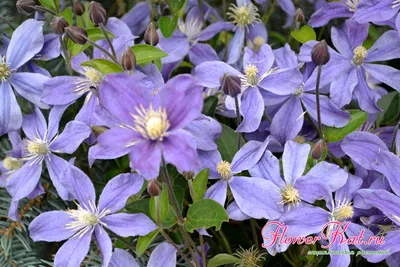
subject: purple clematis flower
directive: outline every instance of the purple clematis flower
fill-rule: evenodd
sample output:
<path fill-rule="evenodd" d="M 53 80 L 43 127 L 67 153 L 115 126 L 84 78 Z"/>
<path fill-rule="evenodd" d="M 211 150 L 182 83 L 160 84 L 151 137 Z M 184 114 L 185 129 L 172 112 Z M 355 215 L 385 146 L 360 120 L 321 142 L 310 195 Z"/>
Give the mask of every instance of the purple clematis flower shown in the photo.
<path fill-rule="evenodd" d="M 39 181 L 42 171 L 42 163 L 45 161 L 51 179 L 61 198 L 71 200 L 71 195 L 61 183 L 59 179 L 60 174 L 66 167 L 70 165 L 67 161 L 56 155 L 55 153 L 64 153 L 71 154 L 76 150 L 83 140 L 87 138 L 91 133 L 90 128 L 83 123 L 76 121 L 72 121 L 67 124 L 61 134 L 57 134 L 60 120 L 66 106 L 58 106 L 53 108 L 50 112 L 48 126 L 42 112 L 36 107 L 35 113 L 24 116 L 22 128 L 27 138 L 23 142 L 21 149 L 23 158 L 26 162 L 21 168 L 14 172 L 7 182 L 7 189 L 13 198 L 13 202 L 16 202 L 32 193 L 38 186 L 41 188 Z"/>
<path fill-rule="evenodd" d="M 22 114 L 11 87 L 13 87 L 19 95 L 25 98 L 37 106 L 43 108 L 49 107 L 41 102 L 40 98 L 42 90 L 42 84 L 49 78 L 41 74 L 37 73 L 17 72 L 20 67 L 26 63 L 42 50 L 44 40 L 42 30 L 43 22 L 39 22 L 33 19 L 28 19 L 19 26 L 14 32 L 7 49 L 6 55 L 1 56 L 0 61 L 0 89 L 2 96 L 0 99 L 0 136 L 11 131 L 20 129 L 22 122 Z"/>
<path fill-rule="evenodd" d="M 138 192 L 143 184 L 143 179 L 140 175 L 134 174 L 122 174 L 115 177 L 108 182 L 99 198 L 98 204 L 96 206 L 96 196 L 94 187 L 90 179 L 79 169 L 71 165 L 62 174 L 60 179 L 72 194 L 78 201 L 76 209 L 64 211 L 52 211 L 41 214 L 32 221 L 29 227 L 30 235 L 35 242 L 40 241 L 57 242 L 68 239 L 61 247 L 56 254 L 54 261 L 55 266 L 79 266 L 84 259 L 88 252 L 93 233 L 102 256 L 103 266 L 108 266 L 112 255 L 112 242 L 104 227 L 110 230 L 120 236 L 124 237 L 140 235 L 143 236 L 156 229 L 156 225 L 144 214 L 138 214 L 116 213 L 125 206 L 127 199 Z"/>
<path fill-rule="evenodd" d="M 370 113 L 375 113 L 381 111 L 376 103 L 381 95 L 377 92 L 373 90 L 368 82 L 368 76 L 371 76 L 377 80 L 390 86 L 396 90 L 400 90 L 400 71 L 389 66 L 378 64 L 372 64 L 372 62 L 388 60 L 400 57 L 400 39 L 396 31 L 387 31 L 379 38 L 371 48 L 367 50 L 362 44 L 367 39 L 369 24 L 359 24 L 353 21 L 346 21 L 341 28 L 336 28 L 332 27 L 331 35 L 333 43 L 340 54 L 331 49 L 331 61 L 323 68 L 321 80 L 321 87 L 330 83 L 330 96 L 334 103 L 340 107 L 350 103 L 353 93 L 362 109 Z M 311 41 L 303 45 L 300 54 L 301 60 L 305 62 L 311 62 L 310 53 L 312 48 L 317 42 Z M 316 74 L 316 70 L 310 78 L 315 80 Z"/>
<path fill-rule="evenodd" d="M 220 87 L 220 79 L 226 74 L 235 75 L 241 77 L 241 88 L 242 92 L 238 96 L 240 109 L 239 110 L 243 117 L 243 121 L 237 128 L 237 132 L 253 132 L 258 129 L 264 112 L 265 105 L 260 91 L 268 91 L 278 95 L 286 95 L 297 90 L 302 80 L 301 74 L 297 68 L 281 69 L 273 68 L 274 61 L 275 57 L 270 46 L 264 43 L 257 52 L 247 47 L 246 46 L 243 60 L 244 74 L 225 63 L 220 61 L 213 61 L 205 62 L 196 67 L 195 74 L 198 80 L 198 84 L 210 88 L 216 88 Z M 227 95 L 225 103 L 228 109 L 235 110 L 235 99 Z"/>
<path fill-rule="evenodd" d="M 328 2 L 321 6 L 317 11 L 313 13 L 308 23 L 312 27 L 321 27 L 327 24 L 330 20 L 338 18 L 352 18 L 359 6 L 360 0 L 341 0 L 337 1 Z"/>
<path fill-rule="evenodd" d="M 379 23 L 387 21 L 395 17 L 398 13 L 400 9 L 400 1 L 396 0 L 362 0 L 358 5 L 354 15 L 353 19 L 360 23 L 366 23 L 368 22 Z M 396 18 L 396 24 L 398 19 Z"/>
<path fill-rule="evenodd" d="M 20 135 L 17 130 L 12 132 L 8 133 L 8 137 L 10 141 L 13 148 L 12 150 L 7 152 L 4 160 L 0 161 L 0 187 L 5 187 L 6 183 L 13 173 L 14 173 L 22 167 L 24 163 L 21 150 L 22 146 L 22 141 Z"/>
<path fill-rule="evenodd" d="M 118 157 L 130 153 L 131 167 L 136 170 L 148 180 L 158 176 L 160 165 L 163 160 L 176 166 L 179 171 L 192 171 L 198 169 L 199 163 L 196 151 L 196 142 L 192 135 L 184 129 L 190 122 L 200 117 L 203 104 L 202 92 L 201 87 L 196 86 L 194 78 L 190 75 L 179 75 L 168 81 L 163 87 L 156 91 L 157 97 L 152 96 L 147 87 L 137 82 L 136 77 L 123 74 L 107 75 L 100 88 L 100 98 L 105 108 L 121 122 L 98 137 L 98 144 L 107 149 L 114 155 Z"/>

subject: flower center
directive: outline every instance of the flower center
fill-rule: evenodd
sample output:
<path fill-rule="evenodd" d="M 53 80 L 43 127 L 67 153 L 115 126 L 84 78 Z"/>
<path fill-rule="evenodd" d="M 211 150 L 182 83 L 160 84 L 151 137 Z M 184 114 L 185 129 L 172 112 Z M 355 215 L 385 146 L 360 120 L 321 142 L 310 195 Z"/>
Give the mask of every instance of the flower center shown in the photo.
<path fill-rule="evenodd" d="M 257 75 L 259 70 L 258 69 L 255 65 L 251 65 L 251 64 L 245 67 L 244 71 L 246 78 L 247 82 L 251 85 L 254 86 L 258 84 L 258 79 Z"/>
<path fill-rule="evenodd" d="M 221 177 L 223 180 L 227 181 L 231 179 L 232 177 L 231 164 L 228 162 L 223 160 L 217 164 L 216 169 L 218 173 Z"/>
<path fill-rule="evenodd" d="M 19 159 L 7 156 L 4 160 L 3 162 L 3 166 L 6 170 L 13 171 L 17 170 L 21 168 L 23 164 L 23 161 Z"/>
<path fill-rule="evenodd" d="M 168 121 L 166 109 L 160 107 L 154 110 L 151 104 L 147 110 L 141 104 L 140 108 L 136 108 L 137 115 L 131 114 L 134 119 L 136 125 L 134 129 L 140 133 L 144 138 L 153 140 L 157 140 L 162 141 L 165 136 L 167 136 L 167 132 L 170 126 L 170 122 Z"/>
<path fill-rule="evenodd" d="M 4 55 L 1 59 L 0 64 L 0 81 L 4 82 L 4 81 L 8 80 L 11 74 L 11 70 L 8 66 L 8 65 L 5 60 L 5 56 Z"/>
<path fill-rule="evenodd" d="M 247 3 L 241 6 L 237 6 L 233 4 L 231 4 L 231 8 L 230 6 L 229 10 L 232 11 L 227 13 L 230 18 L 232 19 L 235 26 L 246 27 L 246 28 L 256 22 L 260 21 L 259 15 L 257 12 L 258 10 L 256 6 L 251 3 Z"/>
<path fill-rule="evenodd" d="M 354 214 L 354 210 L 351 204 L 352 203 L 348 203 L 335 209 L 333 213 L 333 217 L 336 218 L 334 219 L 340 221 L 352 218 Z"/>
<path fill-rule="evenodd" d="M 39 155 L 43 155 L 48 154 L 49 150 L 47 143 L 43 141 L 39 141 L 28 141 L 27 148 L 28 152 L 31 154 Z"/>
<path fill-rule="evenodd" d="M 346 4 L 349 8 L 349 11 L 354 12 L 356 11 L 357 6 L 360 1 L 361 0 L 346 0 Z"/>
<path fill-rule="evenodd" d="M 298 90 L 293 93 L 294 96 L 300 96 L 303 92 L 303 86 L 301 86 Z"/>
<path fill-rule="evenodd" d="M 198 38 L 202 30 L 202 26 L 203 26 L 200 20 L 198 19 L 194 19 L 190 20 L 186 20 L 186 22 L 184 22 L 181 20 L 179 21 L 178 26 L 179 30 L 187 36 L 187 40 L 190 42 L 195 42 Z"/>
<path fill-rule="evenodd" d="M 367 49 L 362 46 L 357 46 L 353 51 L 354 56 L 353 59 L 354 64 L 359 65 L 361 65 L 364 61 L 368 54 L 368 53 Z"/>
<path fill-rule="evenodd" d="M 236 252 L 233 255 L 238 257 L 241 260 L 233 266 L 237 267 L 254 267 L 261 266 L 259 265 L 264 258 L 264 253 L 260 253 L 258 249 L 254 246 L 249 249 L 245 249 L 241 248 Z"/>
<path fill-rule="evenodd" d="M 287 203 L 288 203 L 291 205 L 297 205 L 301 202 L 300 197 L 298 190 L 291 185 L 287 185 L 285 189 L 281 194 L 283 199 L 281 203 L 284 205 Z"/>
<path fill-rule="evenodd" d="M 103 75 L 97 70 L 93 68 L 89 67 L 83 67 L 84 71 L 85 70 L 84 74 L 87 79 L 91 81 L 92 86 L 97 87 L 99 86 L 103 79 Z"/>

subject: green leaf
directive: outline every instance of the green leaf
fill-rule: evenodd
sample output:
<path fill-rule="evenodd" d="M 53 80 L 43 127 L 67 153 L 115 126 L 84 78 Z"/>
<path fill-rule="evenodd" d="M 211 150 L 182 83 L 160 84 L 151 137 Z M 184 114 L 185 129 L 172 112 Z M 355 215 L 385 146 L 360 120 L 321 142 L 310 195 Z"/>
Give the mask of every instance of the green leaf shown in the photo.
<path fill-rule="evenodd" d="M 183 16 L 183 12 L 185 7 L 187 3 L 187 0 L 167 0 L 167 2 L 169 6 L 172 11 L 173 14 L 179 17 L 181 17 Z"/>
<path fill-rule="evenodd" d="M 382 97 L 378 102 L 378 106 L 384 111 L 379 113 L 378 112 L 377 119 L 378 124 L 391 125 L 395 124 L 398 122 L 400 115 L 400 94 L 397 92 L 392 92 Z"/>
<path fill-rule="evenodd" d="M 176 214 L 173 208 L 174 207 L 169 206 L 168 213 L 168 215 L 164 221 L 163 220 L 162 227 L 163 229 L 167 229 L 175 225 L 177 222 Z"/>
<path fill-rule="evenodd" d="M 56 12 L 57 13 L 60 11 L 58 10 L 59 4 L 59 0 L 40 0 L 38 1 L 42 4 L 41 5 Z"/>
<path fill-rule="evenodd" d="M 89 44 L 81 45 L 75 43 L 71 40 L 68 40 L 68 50 L 70 53 L 72 57 L 77 55 L 82 52 L 90 46 Z M 105 38 L 100 28 L 93 28 L 91 29 L 87 29 L 88 39 L 94 42 L 96 41 L 105 39 Z M 107 32 L 111 39 L 115 37 L 109 32 Z"/>
<path fill-rule="evenodd" d="M 144 236 L 139 236 L 136 248 L 136 252 L 139 257 L 143 254 L 155 238 L 158 235 L 159 231 L 158 229 Z"/>
<path fill-rule="evenodd" d="M 69 24 L 69 25 L 73 25 L 73 16 L 72 9 L 69 7 L 63 10 L 62 15 L 64 18 Z"/>
<path fill-rule="evenodd" d="M 316 40 L 316 34 L 315 32 L 310 26 L 304 25 L 297 31 L 292 31 L 291 33 L 292 37 L 301 43 L 305 43 L 312 40 Z"/>
<path fill-rule="evenodd" d="M 228 126 L 224 124 L 221 123 L 222 127 L 222 133 L 220 137 L 217 141 L 218 149 L 220 151 L 222 159 L 231 162 L 234 156 L 238 150 L 237 148 L 238 136 L 240 135 Z M 242 137 L 241 145 L 245 143 Z"/>
<path fill-rule="evenodd" d="M 124 71 L 120 65 L 117 65 L 117 64 L 106 59 L 92 59 L 94 60 L 87 61 L 82 63 L 81 65 L 91 67 L 99 71 L 103 74 L 106 75 L 106 74 L 122 72 Z"/>
<path fill-rule="evenodd" d="M 347 135 L 356 130 L 366 121 L 368 117 L 368 113 L 358 110 L 349 110 L 351 118 L 350 119 L 349 123 L 345 126 L 341 128 L 328 127 L 324 127 L 324 135 L 327 142 L 336 142 L 341 140 Z"/>
<path fill-rule="evenodd" d="M 131 47 L 131 49 L 135 55 L 137 64 L 142 64 L 146 63 L 168 56 L 168 54 L 161 50 L 155 47 L 149 45 L 143 44 L 138 44 Z"/>
<path fill-rule="evenodd" d="M 227 254 L 218 254 L 208 261 L 207 267 L 213 267 L 220 266 L 228 264 L 234 264 L 240 262 L 240 259 L 234 256 Z"/>
<path fill-rule="evenodd" d="M 134 214 L 138 213 L 142 213 L 150 217 L 149 207 L 150 205 L 150 199 L 148 198 L 143 198 L 145 199 L 140 199 L 142 200 L 135 201 L 127 205 L 126 205 L 125 209 L 130 213 Z"/>
<path fill-rule="evenodd" d="M 159 20 L 159 27 L 161 32 L 165 38 L 169 38 L 174 32 L 177 26 L 178 18 L 177 16 L 172 17 L 162 16 Z"/>
<path fill-rule="evenodd" d="M 203 198 L 203 196 L 207 188 L 207 184 L 209 175 L 209 169 L 204 169 L 197 175 L 193 181 L 188 181 L 192 183 L 192 186 L 193 190 L 192 195 L 193 202 L 195 202 Z"/>
<path fill-rule="evenodd" d="M 88 7 L 90 3 L 88 2 L 84 3 L 85 9 L 84 15 L 83 13 L 82 16 L 77 16 L 76 21 L 77 19 L 77 26 L 81 27 L 82 28 L 88 29 L 89 28 L 94 28 L 95 26 L 93 22 L 89 19 L 88 12 Z"/>
<path fill-rule="evenodd" d="M 215 226 L 217 231 L 219 230 L 223 222 L 229 222 L 229 217 L 227 213 L 224 208 L 217 202 L 211 199 L 202 199 L 189 206 L 188 210 L 185 225 L 186 230 L 192 233 L 195 229 L 204 228 L 209 228 Z"/>
<path fill-rule="evenodd" d="M 215 96 L 210 96 L 206 98 L 205 98 L 204 102 L 203 109 L 202 113 L 205 115 L 212 117 L 214 116 L 215 112 L 218 102 L 218 98 Z"/>
<path fill-rule="evenodd" d="M 155 197 L 151 197 L 150 202 L 150 213 L 153 219 L 157 222 L 157 216 L 156 203 L 158 200 L 159 210 L 159 222 L 161 223 L 167 218 L 169 209 L 169 205 L 168 192 L 165 184 L 163 184 L 161 193 L 159 196 Z"/>

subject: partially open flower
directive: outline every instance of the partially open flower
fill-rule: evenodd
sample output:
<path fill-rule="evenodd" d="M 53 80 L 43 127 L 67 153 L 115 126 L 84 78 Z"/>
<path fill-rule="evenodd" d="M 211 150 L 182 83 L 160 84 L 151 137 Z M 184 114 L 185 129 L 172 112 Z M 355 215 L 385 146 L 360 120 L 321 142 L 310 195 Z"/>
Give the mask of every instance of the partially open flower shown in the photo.
<path fill-rule="evenodd" d="M 87 42 L 87 38 L 88 36 L 86 31 L 82 28 L 75 26 L 69 26 L 65 28 L 65 32 L 69 38 L 71 38 L 72 41 L 78 44 L 83 45 Z"/>
<path fill-rule="evenodd" d="M 75 0 L 73 6 L 72 11 L 73 9 L 73 11 L 76 15 L 81 16 L 83 15 L 85 11 L 85 7 L 84 6 L 79 0 Z"/>
<path fill-rule="evenodd" d="M 317 160 L 321 159 L 321 158 L 324 153 L 326 146 L 325 142 L 323 140 L 319 140 L 313 147 L 311 153 L 311 155 L 313 159 Z"/>
<path fill-rule="evenodd" d="M 52 20 L 50 26 L 51 24 L 52 29 L 55 34 L 60 35 L 64 34 L 65 30 L 65 28 L 69 26 L 68 22 L 62 17 L 54 17 Z"/>
<path fill-rule="evenodd" d="M 225 94 L 230 96 L 234 98 L 235 97 L 241 93 L 241 81 L 239 77 L 237 76 L 227 74 L 223 76 L 222 76 L 220 81 L 222 90 Z"/>
<path fill-rule="evenodd" d="M 89 19 L 96 25 L 104 23 L 106 20 L 106 11 L 103 6 L 99 3 L 95 1 L 93 1 L 89 4 L 88 9 L 88 11 Z"/>
<path fill-rule="evenodd" d="M 127 46 L 126 49 L 122 55 L 121 59 L 121 63 L 124 69 L 128 71 L 135 69 L 136 65 L 136 57 L 132 50 Z"/>
<path fill-rule="evenodd" d="M 328 48 L 328 46 L 325 40 L 322 40 L 322 41 L 314 46 L 311 52 L 312 61 L 316 64 L 319 65 L 324 65 L 328 63 L 330 59 L 330 54 Z"/>
<path fill-rule="evenodd" d="M 156 196 L 160 195 L 161 191 L 162 191 L 161 186 L 161 184 L 156 180 L 158 179 L 151 179 L 147 185 L 147 191 L 150 196 Z"/>

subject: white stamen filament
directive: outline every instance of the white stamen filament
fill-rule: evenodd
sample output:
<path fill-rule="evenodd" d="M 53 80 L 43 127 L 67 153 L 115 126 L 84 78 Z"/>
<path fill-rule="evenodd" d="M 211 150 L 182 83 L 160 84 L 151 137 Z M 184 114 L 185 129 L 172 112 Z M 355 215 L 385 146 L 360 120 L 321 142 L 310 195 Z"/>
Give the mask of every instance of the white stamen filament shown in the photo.
<path fill-rule="evenodd" d="M 53 143 L 58 137 L 58 135 L 55 136 L 52 140 L 48 140 L 48 132 L 46 129 L 43 139 L 38 132 L 38 130 L 36 130 L 36 136 L 32 139 L 34 140 L 25 140 L 25 144 L 24 149 L 28 155 L 23 158 L 23 160 L 27 161 L 33 159 L 35 160 L 30 164 L 33 165 L 39 163 L 40 163 L 53 151 L 50 151 L 50 147 Z"/>
<path fill-rule="evenodd" d="M 347 0 L 346 3 L 346 4 L 349 8 L 349 11 L 354 12 L 356 11 L 357 7 L 358 3 L 359 5 L 360 0 Z"/>
<path fill-rule="evenodd" d="M 340 221 L 350 219 L 354 216 L 354 210 L 351 201 L 349 200 L 344 199 L 343 201 L 338 201 L 336 207 L 335 205 L 335 201 L 332 201 L 332 208 L 331 219 L 334 221 Z"/>
<path fill-rule="evenodd" d="M 230 5 L 232 6 L 228 9 L 232 12 L 228 12 L 227 15 L 232 19 L 234 24 L 235 24 L 235 28 L 239 26 L 239 27 L 248 28 L 248 26 L 260 21 L 259 14 L 257 13 L 258 9 L 256 6 L 251 3 L 247 3 L 241 6 L 237 6 L 233 4 Z"/>
<path fill-rule="evenodd" d="M 249 87 L 256 86 L 264 79 L 278 69 L 279 68 L 272 68 L 260 76 L 257 75 L 259 71 L 259 70 L 256 66 L 252 64 L 248 64 L 244 69 L 244 75 L 239 75 L 239 77 L 241 81 L 241 89 L 242 93 L 245 90 Z"/>
<path fill-rule="evenodd" d="M 96 89 L 97 89 L 99 85 L 100 85 L 104 77 L 100 72 L 93 68 L 84 66 L 85 67 L 81 67 L 85 70 L 81 73 L 86 77 L 80 77 L 76 78 L 79 80 L 75 83 L 76 87 L 72 89 L 78 96 L 82 95 L 90 91 L 92 87 Z"/>
<path fill-rule="evenodd" d="M 188 42 L 193 43 L 197 42 L 198 37 L 199 39 L 200 32 L 201 34 L 203 24 L 202 23 L 197 17 L 196 19 L 192 19 L 186 20 L 184 23 L 181 19 L 178 23 L 178 26 L 179 30 L 187 36 L 187 38 Z"/>
<path fill-rule="evenodd" d="M 216 169 L 218 173 L 221 177 L 223 180 L 227 181 L 231 179 L 232 177 L 231 164 L 228 162 L 223 160 L 217 164 Z"/>
<path fill-rule="evenodd" d="M 396 8 L 400 6 L 400 0 L 394 0 L 392 4 L 392 8 Z"/>

